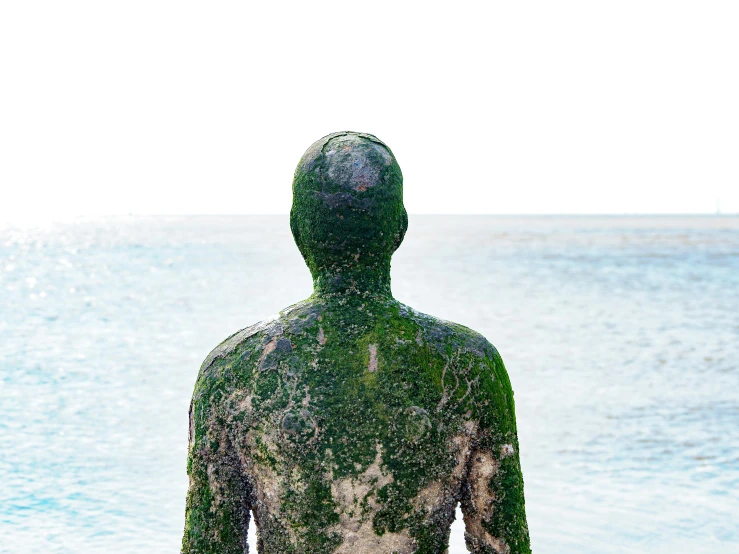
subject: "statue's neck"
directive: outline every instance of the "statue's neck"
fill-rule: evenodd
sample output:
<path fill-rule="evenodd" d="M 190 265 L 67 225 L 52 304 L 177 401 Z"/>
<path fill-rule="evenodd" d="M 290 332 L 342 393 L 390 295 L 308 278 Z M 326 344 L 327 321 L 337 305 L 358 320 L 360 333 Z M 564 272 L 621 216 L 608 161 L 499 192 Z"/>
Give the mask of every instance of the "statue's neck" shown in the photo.
<path fill-rule="evenodd" d="M 386 261 L 377 263 L 371 266 L 360 264 L 338 267 L 332 267 L 313 271 L 314 293 L 319 296 L 330 295 L 367 295 L 392 297 L 390 285 L 390 259 Z"/>

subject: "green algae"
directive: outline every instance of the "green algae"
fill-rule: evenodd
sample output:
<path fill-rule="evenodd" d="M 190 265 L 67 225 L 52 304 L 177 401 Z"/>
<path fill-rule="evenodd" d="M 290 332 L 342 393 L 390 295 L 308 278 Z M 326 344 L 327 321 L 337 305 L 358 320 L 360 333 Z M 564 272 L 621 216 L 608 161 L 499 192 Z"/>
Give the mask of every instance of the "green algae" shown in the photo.
<path fill-rule="evenodd" d="M 524 505 L 512 389 L 500 355 L 488 341 L 470 329 L 421 314 L 393 299 L 390 293 L 390 257 L 401 242 L 408 225 L 402 202 L 402 174 L 389 148 L 371 135 L 339 133 L 322 138 L 307 151 L 295 172 L 291 226 L 297 244 L 313 276 L 315 293 L 307 300 L 284 310 L 276 319 L 247 328 L 224 341 L 203 363 L 193 394 L 188 472 L 190 476 L 183 553 L 244 552 L 250 509 L 259 529 L 259 553 L 391 552 L 440 553 L 446 550 L 455 508 L 460 501 L 467 521 L 468 545 L 473 552 L 530 553 Z M 484 484 L 469 484 L 470 476 L 480 474 Z"/>

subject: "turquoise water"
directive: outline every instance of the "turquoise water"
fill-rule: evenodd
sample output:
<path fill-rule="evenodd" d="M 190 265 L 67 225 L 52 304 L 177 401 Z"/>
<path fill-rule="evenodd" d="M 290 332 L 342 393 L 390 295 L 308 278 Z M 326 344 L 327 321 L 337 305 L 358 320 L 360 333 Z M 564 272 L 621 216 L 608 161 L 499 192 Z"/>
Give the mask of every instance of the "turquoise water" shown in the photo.
<path fill-rule="evenodd" d="M 486 335 L 501 351 L 514 385 L 532 546 L 536 553 L 733 553 L 739 551 L 739 237 L 739 217 L 573 217 L 411 216 L 408 236 L 393 261 L 394 296 L 420 310 L 470 326 Z M 187 409 L 198 366 L 209 350 L 231 333 L 309 295 L 310 279 L 290 236 L 286 217 L 238 217 L 126 218 L 26 227 L 0 226 L 0 553 L 152 553 L 179 552 L 186 486 Z M 458 520 L 454 527 L 450 554 L 465 552 Z"/>

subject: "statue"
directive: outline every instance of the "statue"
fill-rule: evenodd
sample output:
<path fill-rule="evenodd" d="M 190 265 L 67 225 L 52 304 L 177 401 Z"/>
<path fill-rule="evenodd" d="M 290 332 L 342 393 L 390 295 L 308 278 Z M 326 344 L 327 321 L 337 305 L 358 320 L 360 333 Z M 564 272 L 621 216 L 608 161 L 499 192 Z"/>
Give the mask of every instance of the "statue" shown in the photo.
<path fill-rule="evenodd" d="M 251 511 L 258 529 L 259 554 L 363 554 L 394 553 L 439 554 L 447 552 L 450 528 L 458 502 L 464 515 L 466 545 L 472 553 L 530 553 L 511 384 L 498 351 L 483 337 L 470 329 L 414 311 L 391 297 L 390 260 L 406 233 L 407 215 L 402 202 L 402 174 L 391 150 L 374 135 L 342 131 L 320 139 L 306 151 L 295 172 L 290 223 L 294 239 L 311 272 L 315 290 L 311 297 L 282 311 L 275 319 L 253 325 L 231 336 L 209 354 L 201 367 L 190 408 L 188 475 L 190 479 L 182 553 L 247 553 L 247 531 Z"/>

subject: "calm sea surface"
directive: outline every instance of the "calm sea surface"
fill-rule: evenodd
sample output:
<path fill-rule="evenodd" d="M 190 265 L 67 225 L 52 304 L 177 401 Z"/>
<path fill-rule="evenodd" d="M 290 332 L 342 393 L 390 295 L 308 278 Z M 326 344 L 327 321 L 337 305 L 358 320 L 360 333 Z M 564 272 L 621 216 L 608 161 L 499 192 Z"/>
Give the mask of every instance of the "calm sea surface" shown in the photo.
<path fill-rule="evenodd" d="M 514 385 L 529 523 L 534 553 L 739 553 L 739 217 L 575 217 L 411 216 L 409 234 L 392 262 L 394 296 L 419 310 L 475 328 L 495 344 L 504 358 Z M 286 217 L 232 217 L 127 218 L 27 227 L 0 226 L 0 553 L 179 553 L 186 488 L 187 410 L 200 361 L 226 336 L 310 295 L 310 277 L 291 238 Z M 465 552 L 460 519 L 454 525 L 450 554 Z"/>

